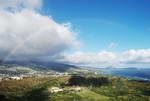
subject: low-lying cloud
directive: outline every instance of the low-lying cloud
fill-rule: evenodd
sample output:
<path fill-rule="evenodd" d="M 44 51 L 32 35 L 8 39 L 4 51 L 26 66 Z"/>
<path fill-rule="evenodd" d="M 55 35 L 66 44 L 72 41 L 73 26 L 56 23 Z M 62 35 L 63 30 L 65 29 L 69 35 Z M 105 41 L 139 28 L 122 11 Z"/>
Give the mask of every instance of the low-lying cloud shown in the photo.
<path fill-rule="evenodd" d="M 89 66 L 104 67 L 112 66 L 117 67 L 124 67 L 137 66 L 135 67 L 142 66 L 150 66 L 150 49 L 142 49 L 136 50 L 132 49 L 132 50 L 125 51 L 120 53 L 116 53 L 107 51 L 102 51 L 98 53 L 92 53 L 80 52 L 76 52 L 73 54 L 66 54 L 64 55 L 65 59 L 61 61 L 63 61 L 68 62 L 74 64 L 87 65 Z"/>
<path fill-rule="evenodd" d="M 137 50 L 131 49 L 133 50 L 129 50 L 125 52 L 124 53 L 125 58 L 124 58 L 123 62 L 126 62 L 128 64 L 135 64 L 133 63 L 140 64 L 150 64 L 150 49 L 146 49 L 148 50 L 144 49 Z"/>

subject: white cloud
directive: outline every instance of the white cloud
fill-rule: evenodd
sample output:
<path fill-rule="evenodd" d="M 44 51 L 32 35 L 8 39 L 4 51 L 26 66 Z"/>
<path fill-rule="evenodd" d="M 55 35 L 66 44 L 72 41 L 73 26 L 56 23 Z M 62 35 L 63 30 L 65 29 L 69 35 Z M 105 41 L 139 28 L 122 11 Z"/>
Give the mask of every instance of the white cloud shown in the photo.
<path fill-rule="evenodd" d="M 3 9 L 7 9 L 8 8 L 14 10 L 19 10 L 24 8 L 29 9 L 40 9 L 42 5 L 42 0 L 0 0 L 0 8 Z"/>
<path fill-rule="evenodd" d="M 57 56 L 66 49 L 68 48 L 77 46 L 78 42 L 77 40 L 76 42 L 76 33 L 72 32 L 70 28 L 70 24 L 60 24 L 56 22 L 50 17 L 41 15 L 33 10 L 25 9 L 22 10 L 18 12 L 11 12 L 3 10 L 0 10 L 0 55 L 1 59 L 6 59 L 4 60 L 13 59 L 17 59 L 21 60 L 26 59 L 30 60 L 31 59 L 52 59 L 52 57 L 56 57 L 57 54 Z"/>
<path fill-rule="evenodd" d="M 148 50 L 144 49 L 137 50 L 131 49 L 133 50 L 129 50 L 123 53 L 125 57 L 124 58 L 122 61 L 128 63 L 128 64 L 132 64 L 136 63 L 143 64 L 147 63 L 150 64 L 150 49 L 146 49 Z"/>
<path fill-rule="evenodd" d="M 69 55 L 70 54 L 65 54 L 65 59 L 64 61 L 75 64 L 85 65 L 98 66 L 113 66 L 111 65 L 115 66 L 117 61 L 116 62 L 117 58 L 117 54 L 111 52 L 103 51 L 102 52 L 96 53 L 91 53 L 77 52 L 73 54 Z"/>
<path fill-rule="evenodd" d="M 71 30 L 71 24 L 69 23 L 60 24 L 56 22 L 51 18 L 53 17 L 45 16 L 41 15 L 38 11 L 42 6 L 42 1 L 44 0 L 0 0 L 0 59 L 3 60 L 46 60 L 48 61 L 57 59 L 61 57 L 62 52 L 66 49 L 73 47 L 76 47 L 79 43 L 76 39 L 76 33 Z"/>
<path fill-rule="evenodd" d="M 137 66 L 135 67 L 143 66 L 145 65 L 150 66 L 150 49 L 140 49 L 138 50 L 130 50 L 123 52 L 119 53 L 115 53 L 106 51 L 102 51 L 98 53 L 89 53 L 81 52 L 77 52 L 73 54 L 66 54 L 64 55 L 65 59 L 63 61 L 75 64 L 84 65 L 95 66 L 102 67 L 113 66 L 118 67 L 122 67 Z"/>

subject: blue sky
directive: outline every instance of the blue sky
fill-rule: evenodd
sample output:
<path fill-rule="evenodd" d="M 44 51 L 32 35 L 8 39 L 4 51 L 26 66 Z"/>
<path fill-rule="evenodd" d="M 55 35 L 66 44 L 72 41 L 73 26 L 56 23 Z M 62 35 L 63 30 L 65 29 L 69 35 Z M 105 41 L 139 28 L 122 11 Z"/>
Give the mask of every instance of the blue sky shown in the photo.
<path fill-rule="evenodd" d="M 78 39 L 82 41 L 83 45 L 81 49 L 81 51 L 85 51 L 96 52 L 103 50 L 109 50 L 118 52 L 131 49 L 145 49 L 149 48 L 150 39 L 150 19 L 149 21 L 150 15 L 149 11 L 150 9 L 150 1 L 148 0 L 45 0 L 41 12 L 43 14 L 52 16 L 54 20 L 60 23 L 69 22 L 71 23 L 74 30 L 78 32 Z M 108 49 L 109 44 L 110 44 L 113 43 L 117 44 L 117 47 L 114 49 Z"/>

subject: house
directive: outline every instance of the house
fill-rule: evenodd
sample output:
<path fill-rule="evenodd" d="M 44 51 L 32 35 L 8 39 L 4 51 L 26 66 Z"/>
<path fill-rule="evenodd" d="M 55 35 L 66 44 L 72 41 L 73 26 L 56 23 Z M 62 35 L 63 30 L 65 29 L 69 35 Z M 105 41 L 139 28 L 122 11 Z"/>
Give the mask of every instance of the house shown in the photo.
<path fill-rule="evenodd" d="M 68 90 L 72 91 L 81 91 L 81 88 L 79 87 L 73 87 Z"/>
<path fill-rule="evenodd" d="M 62 92 L 64 90 L 59 88 L 59 87 L 52 87 L 50 90 L 51 93 L 55 93 Z"/>
<path fill-rule="evenodd" d="M 20 80 L 24 78 L 21 77 L 14 76 L 9 78 L 12 80 Z"/>

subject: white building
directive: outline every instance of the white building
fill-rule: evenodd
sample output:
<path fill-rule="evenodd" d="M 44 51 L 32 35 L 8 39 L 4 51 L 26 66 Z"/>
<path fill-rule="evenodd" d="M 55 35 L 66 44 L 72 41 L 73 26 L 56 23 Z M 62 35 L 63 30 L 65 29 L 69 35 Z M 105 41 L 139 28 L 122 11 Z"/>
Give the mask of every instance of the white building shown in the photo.
<path fill-rule="evenodd" d="M 13 76 L 15 77 L 10 77 L 11 80 L 20 80 L 24 78 L 15 76 Z"/>
<path fill-rule="evenodd" d="M 64 90 L 59 88 L 59 87 L 52 87 L 50 90 L 51 94 L 52 93 L 62 92 Z"/>
<path fill-rule="evenodd" d="M 72 91 L 81 91 L 81 88 L 79 87 L 73 87 L 68 90 Z"/>

